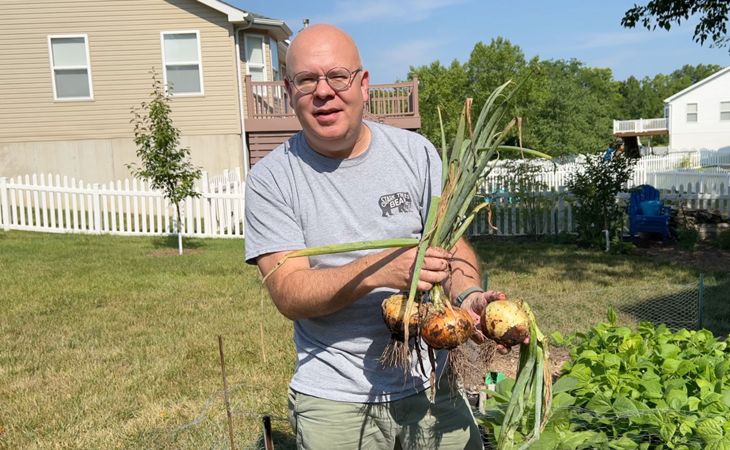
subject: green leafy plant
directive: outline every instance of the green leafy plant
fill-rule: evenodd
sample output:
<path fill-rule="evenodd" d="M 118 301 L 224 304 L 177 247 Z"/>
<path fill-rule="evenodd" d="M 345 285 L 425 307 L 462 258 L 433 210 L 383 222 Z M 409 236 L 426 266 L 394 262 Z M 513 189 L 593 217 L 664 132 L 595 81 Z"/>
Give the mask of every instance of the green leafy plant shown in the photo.
<path fill-rule="evenodd" d="M 730 448 L 730 338 L 718 341 L 710 331 L 669 330 L 666 326 L 641 323 L 636 330 L 617 325 L 615 312 L 609 310 L 609 322 L 596 325 L 584 334 L 579 333 L 565 338 L 556 333 L 552 337 L 557 343 L 571 346 L 571 359 L 563 368 L 561 376 L 553 386 L 553 406 L 552 413 L 540 440 L 529 449 L 656 449 L 665 448 L 690 450 Z M 496 387 L 497 394 L 490 399 L 486 416 L 481 422 L 492 430 L 509 396 L 511 379 Z"/>
<path fill-rule="evenodd" d="M 617 200 L 617 194 L 623 191 L 633 172 L 635 160 L 619 154 L 607 160 L 599 155 L 585 155 L 584 170 L 576 172 L 568 181 L 567 186 L 573 198 L 569 199 L 573 205 L 573 212 L 577 226 L 578 242 L 594 247 L 603 248 L 605 244 L 605 230 L 608 230 L 609 236 L 615 236 L 623 230 L 624 221 L 625 205 Z"/>
<path fill-rule="evenodd" d="M 148 180 L 152 188 L 161 190 L 163 194 L 175 207 L 179 254 L 182 254 L 182 237 L 181 204 L 185 198 L 201 195 L 194 190 L 194 183 L 201 175 L 201 170 L 190 162 L 190 150 L 186 147 L 180 147 L 179 143 L 180 131 L 174 126 L 171 116 L 170 98 L 153 68 L 152 72 L 153 88 L 150 102 L 142 102 L 140 106 L 132 109 L 134 129 L 134 141 L 137 147 L 136 154 L 141 161 L 141 167 L 134 163 L 125 165 L 135 177 Z"/>

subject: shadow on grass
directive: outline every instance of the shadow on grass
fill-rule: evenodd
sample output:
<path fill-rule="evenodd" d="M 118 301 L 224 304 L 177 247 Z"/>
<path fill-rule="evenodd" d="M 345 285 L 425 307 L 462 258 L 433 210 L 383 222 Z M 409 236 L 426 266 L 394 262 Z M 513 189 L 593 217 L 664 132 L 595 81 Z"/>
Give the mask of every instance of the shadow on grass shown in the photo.
<path fill-rule="evenodd" d="M 176 234 L 171 234 L 163 237 L 156 237 L 151 240 L 152 246 L 157 249 L 168 248 L 178 249 L 178 238 Z M 202 240 L 191 238 L 183 237 L 183 249 L 198 249 L 205 246 L 205 244 Z"/>
<path fill-rule="evenodd" d="M 673 328 L 698 328 L 700 310 L 698 298 L 699 289 L 691 285 L 698 282 L 699 269 L 639 255 L 614 255 L 595 250 L 579 248 L 573 244 L 555 244 L 548 239 L 483 237 L 471 240 L 480 257 L 491 270 L 542 277 L 546 283 L 559 279 L 576 280 L 600 288 L 612 288 L 624 283 L 629 286 L 635 281 L 638 285 L 648 285 L 649 294 L 643 296 L 632 287 L 628 287 L 627 295 L 637 300 L 631 304 L 615 305 L 617 309 L 637 320 L 664 323 Z M 727 336 L 730 331 L 730 275 L 725 267 L 717 267 L 717 271 L 706 275 L 701 326 L 709 330 L 719 337 Z M 667 283 L 685 285 L 667 293 L 663 287 L 671 288 Z M 553 278 L 547 279 L 540 271 L 546 267 Z M 657 288 L 651 293 L 652 285 Z"/>
<path fill-rule="evenodd" d="M 272 434 L 273 448 L 277 450 L 296 450 L 296 441 L 294 435 L 291 433 L 287 433 L 280 431 L 276 430 L 272 430 Z M 254 447 L 252 448 L 259 449 L 265 449 L 265 447 L 263 432 L 259 437 Z"/>
<path fill-rule="evenodd" d="M 618 274 L 620 269 L 614 269 L 618 264 L 628 261 L 632 262 L 631 272 L 620 271 L 622 279 L 642 280 L 650 278 L 660 264 L 641 264 L 641 257 L 629 255 L 619 255 L 607 254 L 599 250 L 580 248 L 573 244 L 556 244 L 547 239 L 539 240 L 532 238 L 504 238 L 482 237 L 470 239 L 481 259 L 491 267 L 498 267 L 500 271 L 505 271 L 523 274 L 536 274 L 542 267 L 549 267 L 559 272 L 558 276 L 573 280 L 578 279 L 602 287 L 612 286 L 616 282 L 614 278 Z"/>

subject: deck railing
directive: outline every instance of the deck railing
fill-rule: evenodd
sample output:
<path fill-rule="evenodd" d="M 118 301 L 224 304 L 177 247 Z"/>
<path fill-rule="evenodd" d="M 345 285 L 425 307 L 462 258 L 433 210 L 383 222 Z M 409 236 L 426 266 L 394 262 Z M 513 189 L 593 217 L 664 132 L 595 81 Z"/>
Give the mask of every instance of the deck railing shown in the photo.
<path fill-rule="evenodd" d="M 390 118 L 420 118 L 418 102 L 418 79 L 414 78 L 410 82 L 370 85 L 369 92 L 370 99 L 365 106 L 365 118 L 384 121 Z M 253 80 L 247 75 L 245 84 L 247 105 L 247 119 L 251 120 L 270 119 L 290 119 L 295 117 L 295 111 L 290 107 L 289 96 L 282 81 L 262 82 Z"/>
<path fill-rule="evenodd" d="M 654 118 L 650 119 L 626 120 L 613 120 L 613 128 L 614 134 L 629 133 L 637 133 L 667 131 L 668 129 L 668 123 L 666 118 Z"/>

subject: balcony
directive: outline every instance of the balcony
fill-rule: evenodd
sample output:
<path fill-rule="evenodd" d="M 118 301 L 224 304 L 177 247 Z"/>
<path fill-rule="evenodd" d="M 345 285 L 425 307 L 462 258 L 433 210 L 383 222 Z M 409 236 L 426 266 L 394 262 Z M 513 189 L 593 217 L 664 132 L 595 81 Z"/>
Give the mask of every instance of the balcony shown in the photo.
<path fill-rule="evenodd" d="M 247 113 L 245 126 L 248 133 L 299 131 L 301 127 L 289 102 L 289 97 L 283 81 L 265 82 L 255 82 L 247 75 L 245 83 Z M 418 80 L 415 78 L 408 82 L 387 84 L 370 85 L 369 92 L 370 100 L 365 104 L 364 118 L 370 120 L 406 129 L 420 129 L 420 117 L 418 105 Z"/>
<path fill-rule="evenodd" d="M 620 121 L 616 120 L 613 121 L 613 134 L 618 137 L 643 136 L 665 135 L 668 134 L 668 122 L 666 118 L 655 118 L 651 119 L 625 120 Z"/>

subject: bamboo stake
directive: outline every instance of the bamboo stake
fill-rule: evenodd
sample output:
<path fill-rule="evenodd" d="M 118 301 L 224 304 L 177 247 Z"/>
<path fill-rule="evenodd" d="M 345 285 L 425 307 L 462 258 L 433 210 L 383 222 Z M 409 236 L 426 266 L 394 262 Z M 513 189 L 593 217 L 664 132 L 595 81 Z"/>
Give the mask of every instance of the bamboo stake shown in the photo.
<path fill-rule="evenodd" d="M 235 446 L 233 430 L 232 416 L 230 406 L 228 390 L 228 386 L 225 368 L 224 352 L 223 347 L 223 339 L 221 335 L 218 335 L 218 341 L 220 358 L 221 370 L 222 377 L 224 389 L 224 401 L 226 409 L 230 444 L 230 449 L 235 450 Z"/>

